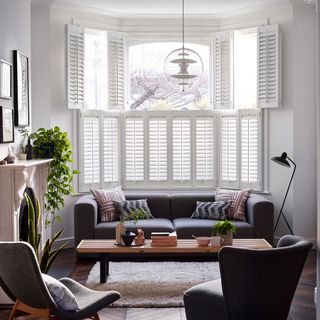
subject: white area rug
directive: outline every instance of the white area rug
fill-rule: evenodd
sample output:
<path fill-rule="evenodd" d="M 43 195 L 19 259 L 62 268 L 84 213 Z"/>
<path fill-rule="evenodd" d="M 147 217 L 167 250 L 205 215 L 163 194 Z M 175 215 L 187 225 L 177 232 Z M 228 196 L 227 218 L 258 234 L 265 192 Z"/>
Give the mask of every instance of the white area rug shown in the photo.
<path fill-rule="evenodd" d="M 183 306 L 183 294 L 185 290 L 196 284 L 202 283 L 220 278 L 219 266 L 218 262 L 110 262 L 110 274 L 105 284 L 100 284 L 100 267 L 98 261 L 91 270 L 86 283 L 89 288 L 97 290 L 115 290 L 121 292 L 121 298 L 112 306 L 123 307 L 179 307 Z"/>

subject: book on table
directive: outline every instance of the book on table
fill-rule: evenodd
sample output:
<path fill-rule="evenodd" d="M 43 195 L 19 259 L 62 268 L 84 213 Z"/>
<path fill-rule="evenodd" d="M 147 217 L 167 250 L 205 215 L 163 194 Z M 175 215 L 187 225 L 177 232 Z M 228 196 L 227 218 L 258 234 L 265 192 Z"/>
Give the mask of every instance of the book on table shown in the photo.
<path fill-rule="evenodd" d="M 154 246 L 176 246 L 177 244 L 177 236 L 176 232 L 169 233 L 167 232 L 165 236 L 164 233 L 159 234 L 159 232 L 154 232 L 152 233 L 151 234 L 151 241 L 152 239 L 151 245 Z"/>

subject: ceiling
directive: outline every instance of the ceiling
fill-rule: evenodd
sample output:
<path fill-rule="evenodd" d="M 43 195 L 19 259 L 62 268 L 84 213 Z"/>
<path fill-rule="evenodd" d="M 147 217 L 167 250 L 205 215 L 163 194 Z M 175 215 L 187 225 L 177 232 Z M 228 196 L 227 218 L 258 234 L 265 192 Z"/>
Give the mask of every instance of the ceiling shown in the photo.
<path fill-rule="evenodd" d="M 80 9 L 86 9 L 92 11 L 101 11 L 101 13 L 117 16 L 158 15 L 175 16 L 181 14 L 182 6 L 182 0 L 55 0 L 54 3 L 58 5 L 63 5 L 69 7 L 76 7 Z M 267 5 L 271 3 L 275 3 L 279 4 L 288 3 L 288 0 L 185 0 L 185 11 L 186 15 L 212 15 L 223 14 L 235 11 L 252 9 L 254 7 Z"/>

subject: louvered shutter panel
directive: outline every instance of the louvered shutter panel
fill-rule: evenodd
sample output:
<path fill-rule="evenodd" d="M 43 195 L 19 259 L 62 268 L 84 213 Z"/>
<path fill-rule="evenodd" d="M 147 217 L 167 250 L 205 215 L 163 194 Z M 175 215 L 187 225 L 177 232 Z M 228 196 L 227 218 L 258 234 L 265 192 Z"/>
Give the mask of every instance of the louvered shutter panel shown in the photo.
<path fill-rule="evenodd" d="M 232 108 L 233 101 L 232 100 L 232 94 L 233 90 L 232 85 L 232 67 L 233 63 L 232 54 L 232 47 L 233 31 L 226 31 L 224 32 L 218 32 L 214 33 L 213 40 L 213 103 L 215 109 L 228 109 Z"/>
<path fill-rule="evenodd" d="M 246 112 L 240 114 L 241 146 L 240 157 L 241 155 L 241 171 L 240 188 L 253 188 L 257 190 L 261 189 L 260 172 L 261 171 L 260 164 L 261 153 L 260 148 L 261 148 L 260 144 L 261 128 L 261 111 L 252 111 L 248 113 Z"/>
<path fill-rule="evenodd" d="M 81 161 L 80 166 L 80 191 L 86 191 L 92 187 L 100 187 L 100 175 L 101 171 L 100 160 L 101 153 L 100 152 L 100 119 L 98 114 L 95 115 L 91 114 L 81 114 L 80 117 L 81 118 L 80 125 L 80 137 L 82 142 L 80 145 L 80 157 Z"/>
<path fill-rule="evenodd" d="M 109 89 L 108 91 L 109 109 L 123 109 L 125 96 L 125 88 L 124 90 L 125 82 L 125 52 L 124 50 L 125 36 L 123 33 L 115 32 L 108 32 L 107 36 L 108 38 L 108 85 Z"/>
<path fill-rule="evenodd" d="M 237 119 L 236 115 L 222 115 L 220 121 L 220 125 L 221 129 L 220 136 L 221 137 L 220 146 L 221 150 L 220 151 L 221 155 L 220 160 L 220 172 L 221 186 L 225 187 L 236 188 L 238 187 L 238 150 L 237 143 L 238 145 L 237 132 Z"/>
<path fill-rule="evenodd" d="M 135 182 L 144 181 L 144 126 L 144 119 L 140 118 L 125 118 L 125 146 L 126 154 L 125 163 L 126 177 L 126 181 L 131 182 Z"/>
<path fill-rule="evenodd" d="M 187 181 L 191 180 L 191 122 L 189 118 L 173 118 L 172 123 L 172 171 L 173 181 L 180 182 Z"/>
<path fill-rule="evenodd" d="M 84 108 L 84 51 L 85 47 L 84 34 L 84 28 L 79 26 L 71 25 L 66 25 L 67 41 L 67 107 L 71 109 L 80 109 Z"/>
<path fill-rule="evenodd" d="M 112 185 L 117 185 L 119 182 L 119 121 L 118 117 L 111 117 L 105 115 L 103 118 L 103 160 L 104 182 L 105 187 Z"/>
<path fill-rule="evenodd" d="M 209 116 L 205 117 L 196 117 L 196 135 L 195 139 L 196 143 L 196 181 L 210 181 L 212 182 L 215 178 L 215 124 L 213 116 Z"/>
<path fill-rule="evenodd" d="M 267 26 L 260 26 L 258 33 L 258 81 L 257 85 L 258 95 L 258 107 L 262 108 L 279 107 L 280 105 L 280 56 L 279 33 L 279 25 L 269 25 Z"/>
<path fill-rule="evenodd" d="M 166 181 L 168 178 L 168 160 L 167 123 L 167 118 L 163 118 L 149 118 L 149 180 L 154 182 L 155 181 Z"/>

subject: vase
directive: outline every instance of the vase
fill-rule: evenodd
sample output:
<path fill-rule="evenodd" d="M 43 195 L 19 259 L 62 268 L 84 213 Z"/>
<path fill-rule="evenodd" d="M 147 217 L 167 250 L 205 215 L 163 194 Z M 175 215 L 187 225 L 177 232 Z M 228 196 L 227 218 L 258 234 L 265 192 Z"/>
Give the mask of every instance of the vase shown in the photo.
<path fill-rule="evenodd" d="M 26 159 L 29 160 L 31 160 L 33 157 L 33 147 L 32 147 L 30 138 L 28 138 L 28 144 L 26 146 L 26 151 L 27 155 Z"/>
<path fill-rule="evenodd" d="M 126 230 L 126 232 L 121 235 L 123 242 L 125 246 L 131 246 L 132 243 L 136 235 L 136 234 L 128 230 Z"/>
<path fill-rule="evenodd" d="M 122 245 L 124 245 L 121 235 L 126 232 L 126 226 L 122 223 L 118 223 L 116 226 L 116 243 Z"/>
<path fill-rule="evenodd" d="M 137 234 L 135 238 L 135 244 L 137 245 L 141 245 L 145 243 L 145 239 L 143 230 L 141 229 L 137 229 Z"/>
<path fill-rule="evenodd" d="M 231 245 L 233 242 L 233 235 L 232 230 L 227 230 L 227 234 L 223 235 L 220 236 L 222 237 L 224 241 L 223 240 L 223 245 Z"/>

